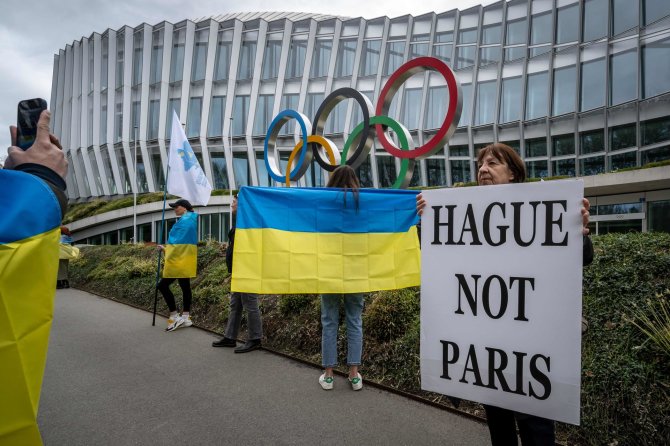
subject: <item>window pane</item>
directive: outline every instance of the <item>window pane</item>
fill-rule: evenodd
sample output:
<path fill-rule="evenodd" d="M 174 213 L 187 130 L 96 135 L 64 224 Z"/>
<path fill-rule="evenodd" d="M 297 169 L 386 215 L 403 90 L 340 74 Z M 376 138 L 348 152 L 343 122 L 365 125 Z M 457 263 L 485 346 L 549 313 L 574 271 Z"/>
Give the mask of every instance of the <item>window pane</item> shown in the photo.
<path fill-rule="evenodd" d="M 102 42 L 101 67 L 100 78 L 101 76 L 101 90 L 105 90 L 108 86 L 108 66 L 109 54 L 108 56 L 109 48 L 108 50 L 109 41 L 107 37 L 103 37 Z"/>
<path fill-rule="evenodd" d="M 159 100 L 151 100 L 149 106 L 149 118 L 148 135 L 148 139 L 151 140 L 158 138 L 159 116 L 159 107 L 160 103 Z"/>
<path fill-rule="evenodd" d="M 518 46 L 520 47 L 515 47 L 505 48 L 505 61 L 510 61 L 519 59 L 525 57 L 526 53 L 526 49 L 525 46 Z"/>
<path fill-rule="evenodd" d="M 539 15 L 533 16 L 531 20 L 531 45 L 546 43 L 550 43 L 552 35 L 552 13 L 550 11 Z"/>
<path fill-rule="evenodd" d="M 640 123 L 641 127 L 641 137 L 642 145 L 648 145 L 670 140 L 670 117 L 664 117 L 646 121 Z"/>
<path fill-rule="evenodd" d="M 451 63 L 452 49 L 452 45 L 448 44 L 444 45 L 435 45 L 433 48 L 433 53 L 434 57 L 438 58 L 445 62 L 445 63 L 449 64 Z"/>
<path fill-rule="evenodd" d="M 173 109 L 179 118 L 180 112 L 181 102 L 180 98 L 173 98 L 168 100 L 168 107 L 166 116 L 165 137 L 170 139 L 173 117 Z"/>
<path fill-rule="evenodd" d="M 164 172 L 161 158 L 160 154 L 152 154 L 152 171 L 157 182 L 157 186 L 158 190 L 164 190 L 165 180 Z"/>
<path fill-rule="evenodd" d="M 583 41 L 586 42 L 600 38 L 601 38 L 607 35 L 608 0 L 584 0 Z"/>
<path fill-rule="evenodd" d="M 214 181 L 213 188 L 216 189 L 229 189 L 228 177 L 227 172 L 227 168 L 224 154 L 220 152 L 213 152 L 209 155 L 212 163 L 212 172 Z"/>
<path fill-rule="evenodd" d="M 348 101 L 341 101 L 332 109 L 328 117 L 326 124 L 326 133 L 332 134 L 335 133 L 342 133 L 344 130 L 344 125 L 347 111 Z"/>
<path fill-rule="evenodd" d="M 103 94 L 101 98 L 100 129 L 100 143 L 103 144 L 107 142 L 107 95 Z"/>
<path fill-rule="evenodd" d="M 644 0 L 644 21 L 645 25 L 649 24 L 657 20 L 670 14 L 670 3 L 666 0 Z"/>
<path fill-rule="evenodd" d="M 325 77 L 328 73 L 332 47 L 332 39 L 318 39 L 315 43 L 314 54 L 313 58 L 310 77 L 314 78 Z"/>
<path fill-rule="evenodd" d="M 338 48 L 338 55 L 336 63 L 336 77 L 352 76 L 353 72 L 353 69 L 356 46 L 356 40 L 349 39 L 347 40 L 340 40 Z"/>
<path fill-rule="evenodd" d="M 475 125 L 487 124 L 494 122 L 494 117 L 496 101 L 496 80 L 485 82 L 479 83 L 477 89 L 477 102 L 475 120 Z"/>
<path fill-rule="evenodd" d="M 649 163 L 663 161 L 670 159 L 670 146 L 666 146 L 664 147 L 658 148 L 641 152 L 641 165 L 643 166 Z"/>
<path fill-rule="evenodd" d="M 477 35 L 477 28 L 469 28 L 471 29 L 460 30 L 459 33 L 459 39 L 458 43 L 463 44 L 476 43 Z"/>
<path fill-rule="evenodd" d="M 475 59 L 476 50 L 476 46 L 466 46 L 462 47 L 456 47 L 456 68 L 459 69 L 468 67 L 474 65 Z"/>
<path fill-rule="evenodd" d="M 529 75 L 526 94 L 526 119 L 532 119 L 542 117 L 547 115 L 548 77 L 548 72 L 543 72 Z"/>
<path fill-rule="evenodd" d="M 379 66 L 379 61 L 381 45 L 381 40 L 368 40 L 363 42 L 362 53 L 359 74 L 361 76 L 368 76 L 376 74 Z"/>
<path fill-rule="evenodd" d="M 553 173 L 554 176 L 568 176 L 573 177 L 576 175 L 575 164 L 575 158 L 567 159 L 552 161 Z"/>
<path fill-rule="evenodd" d="M 574 42 L 578 40 L 579 7 L 579 4 L 574 4 L 557 10 L 556 44 L 560 44 L 570 42 Z"/>
<path fill-rule="evenodd" d="M 513 121 L 518 121 L 521 117 L 521 78 L 519 77 L 508 79 L 503 79 L 502 92 L 502 96 L 500 104 L 500 121 L 501 123 Z"/>
<path fill-rule="evenodd" d="M 305 106 L 305 114 L 309 117 L 315 116 L 317 110 L 324 98 L 324 93 L 308 93 L 307 96 Z"/>
<path fill-rule="evenodd" d="M 151 66 L 150 83 L 153 84 L 161 81 L 162 77 L 163 53 L 163 30 L 153 31 L 152 43 Z"/>
<path fill-rule="evenodd" d="M 570 134 L 565 135 L 559 135 L 552 137 L 552 156 L 559 156 L 575 154 L 575 140 L 574 135 Z M 574 160 L 573 162 L 573 169 L 574 167 Z"/>
<path fill-rule="evenodd" d="M 226 34 L 219 33 L 219 39 L 217 43 L 216 63 L 215 64 L 214 80 L 217 81 L 221 80 L 228 79 L 229 65 L 231 50 L 232 43 L 230 41 L 226 41 L 222 40 Z"/>
<path fill-rule="evenodd" d="M 259 95 L 258 97 L 257 106 L 254 123 L 254 129 L 253 131 L 254 135 L 265 135 L 271 122 L 273 117 L 274 95 Z"/>
<path fill-rule="evenodd" d="M 492 47 L 484 47 L 480 48 L 480 66 L 492 63 L 499 62 L 501 57 L 501 46 L 494 46 Z"/>
<path fill-rule="evenodd" d="M 553 114 L 555 116 L 576 111 L 575 110 L 576 88 L 576 66 L 570 66 L 554 70 L 554 83 L 552 116 Z"/>
<path fill-rule="evenodd" d="M 281 108 L 283 110 L 289 109 L 293 110 L 297 110 L 299 98 L 299 94 L 287 94 L 282 97 L 282 101 Z M 280 135 L 289 135 L 294 133 L 295 125 L 295 120 L 291 119 L 282 127 L 280 131 Z"/>
<path fill-rule="evenodd" d="M 543 137 L 541 138 L 526 139 L 525 143 L 526 158 L 535 157 L 547 156 L 547 149 L 546 138 Z"/>
<path fill-rule="evenodd" d="M 192 97 L 189 101 L 189 111 L 188 109 L 186 132 L 188 138 L 197 137 L 200 133 L 201 118 L 202 106 L 202 97 Z"/>
<path fill-rule="evenodd" d="M 397 176 L 396 171 L 395 162 L 395 158 L 388 156 L 380 155 L 376 157 L 377 161 L 378 174 L 379 188 L 387 188 L 392 186 L 395 181 Z"/>
<path fill-rule="evenodd" d="M 408 130 L 413 130 L 418 128 L 419 118 L 421 115 L 420 111 L 422 91 L 421 89 L 405 89 L 404 95 L 403 110 L 401 121 L 402 121 Z"/>
<path fill-rule="evenodd" d="M 548 177 L 548 161 L 544 160 L 538 161 L 530 161 L 526 162 L 527 174 L 527 178 L 544 178 Z"/>
<path fill-rule="evenodd" d="M 238 189 L 243 186 L 247 186 L 251 185 L 250 181 L 249 166 L 247 155 L 246 153 L 237 152 L 233 154 L 233 167 L 235 175 L 235 187 Z"/>
<path fill-rule="evenodd" d="M 143 43 L 143 33 L 136 33 L 134 36 L 133 61 L 132 71 L 133 69 L 132 78 L 132 85 L 138 85 L 142 80 L 142 71 L 143 49 L 142 45 Z"/>
<path fill-rule="evenodd" d="M 649 231 L 657 231 L 670 232 L 670 200 L 665 200 L 663 201 L 654 201 L 648 203 L 648 208 L 647 219 L 648 217 L 647 227 Z"/>
<path fill-rule="evenodd" d="M 430 157 L 432 158 L 426 159 L 427 183 L 428 186 L 442 186 L 447 184 L 445 160 L 441 158 L 434 158 Z"/>
<path fill-rule="evenodd" d="M 452 184 L 459 183 L 466 183 L 471 181 L 470 164 L 469 160 L 450 160 L 451 168 Z"/>
<path fill-rule="evenodd" d="M 243 41 L 240 50 L 240 61 L 238 69 L 238 80 L 245 80 L 253 78 L 254 61 L 256 52 L 256 48 L 257 44 L 256 41 Z"/>
<path fill-rule="evenodd" d="M 645 45 L 642 49 L 642 93 L 644 98 L 648 98 L 665 92 L 670 91 L 670 37 L 662 40 Z"/>
<path fill-rule="evenodd" d="M 405 41 L 399 42 L 389 42 L 387 45 L 385 70 L 385 74 L 388 75 L 392 74 L 396 69 L 402 65 L 404 59 Z"/>
<path fill-rule="evenodd" d="M 633 100 L 637 98 L 637 69 L 638 65 L 637 58 L 637 50 L 634 49 L 611 56 L 610 63 L 611 61 L 610 70 L 611 75 L 610 92 L 610 105 L 614 105 Z"/>
<path fill-rule="evenodd" d="M 616 171 L 620 169 L 628 168 L 632 167 L 636 167 L 637 163 L 637 151 L 632 151 L 621 154 L 613 155 L 610 156 L 610 168 L 612 171 Z"/>
<path fill-rule="evenodd" d="M 638 7 L 638 0 L 612 0 L 612 5 L 613 9 L 612 16 L 612 35 L 617 35 L 634 27 L 638 26 L 639 22 L 638 15 L 639 8 Z"/>
<path fill-rule="evenodd" d="M 410 45 L 409 59 L 413 59 L 419 57 L 428 56 L 430 49 L 430 45 L 427 43 L 415 43 Z"/>
<path fill-rule="evenodd" d="M 588 154 L 598 152 L 604 150 L 604 132 L 601 130 L 597 130 L 593 131 L 585 132 L 580 133 L 581 150 L 581 154 Z"/>
<path fill-rule="evenodd" d="M 115 75 L 116 77 L 115 88 L 119 88 L 123 84 L 124 78 L 124 34 L 118 34 L 117 38 L 116 73 Z"/>
<path fill-rule="evenodd" d="M 207 61 L 207 52 L 209 31 L 207 28 L 196 32 L 194 47 L 192 67 L 191 80 L 194 81 L 204 80 Z"/>
<path fill-rule="evenodd" d="M 605 100 L 604 87 L 605 81 L 604 77 L 605 71 L 605 59 L 600 59 L 581 64 L 582 77 L 580 110 L 584 111 L 604 106 Z"/>
<path fill-rule="evenodd" d="M 264 152 L 260 151 L 256 151 L 256 164 L 259 180 L 259 186 L 268 187 L 272 185 L 272 179 L 268 173 L 267 168 L 265 163 Z"/>
<path fill-rule="evenodd" d="M 582 176 L 593 175 L 605 172 L 604 163 L 604 156 L 594 157 L 580 160 L 580 170 Z"/>
<path fill-rule="evenodd" d="M 507 22 L 506 35 L 506 45 L 521 44 L 526 43 L 526 34 L 527 30 L 526 25 L 526 20 L 527 19 L 523 18 L 518 20 Z"/>
<path fill-rule="evenodd" d="M 225 103 L 225 96 L 214 96 L 211 101 L 209 117 L 207 137 L 213 137 L 222 136 L 223 122 L 224 111 Z"/>
<path fill-rule="evenodd" d="M 250 97 L 246 95 L 237 95 L 234 99 L 233 110 L 232 133 L 235 136 L 241 136 L 245 135 L 246 130 L 247 118 L 249 114 L 249 107 Z"/>
<path fill-rule="evenodd" d="M 484 45 L 501 43 L 501 26 L 500 22 L 495 24 L 483 26 L 482 31 L 482 44 Z"/>
<path fill-rule="evenodd" d="M 262 72 L 262 79 L 272 79 L 277 78 L 278 74 L 281 52 L 281 40 L 271 40 L 266 43 Z"/>
<path fill-rule="evenodd" d="M 295 37 L 293 37 L 290 46 L 286 77 L 290 79 L 291 78 L 302 77 L 304 66 L 306 56 L 307 40 L 299 40 Z"/>
<path fill-rule="evenodd" d="M 114 134 L 115 138 L 114 141 L 117 142 L 121 141 L 122 137 L 123 112 L 123 107 L 122 103 L 115 103 L 114 130 Z"/>
<path fill-rule="evenodd" d="M 425 129 L 436 129 L 440 127 L 447 113 L 448 95 L 447 87 L 432 87 L 428 89 L 427 108 L 425 120 Z"/>
<path fill-rule="evenodd" d="M 185 30 L 176 30 L 173 35 L 173 40 L 170 73 L 170 82 L 177 82 L 182 80 L 183 76 L 184 57 L 185 35 Z"/>
<path fill-rule="evenodd" d="M 461 86 L 462 97 L 462 110 L 460 119 L 458 125 L 459 127 L 466 126 L 470 125 L 471 107 L 471 94 L 472 84 L 466 84 Z"/>
<path fill-rule="evenodd" d="M 627 124 L 610 128 L 610 150 L 614 151 L 636 146 L 636 124 Z"/>
<path fill-rule="evenodd" d="M 451 157 L 462 156 L 469 156 L 469 147 L 466 143 L 465 145 L 450 145 L 449 148 L 449 153 Z"/>

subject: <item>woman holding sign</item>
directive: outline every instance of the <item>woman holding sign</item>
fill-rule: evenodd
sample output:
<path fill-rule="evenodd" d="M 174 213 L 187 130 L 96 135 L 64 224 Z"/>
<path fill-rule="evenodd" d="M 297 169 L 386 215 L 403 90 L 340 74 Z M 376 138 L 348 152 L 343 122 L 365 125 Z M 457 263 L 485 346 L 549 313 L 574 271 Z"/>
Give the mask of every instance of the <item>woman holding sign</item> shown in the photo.
<path fill-rule="evenodd" d="M 493 446 L 517 445 L 517 425 L 523 446 L 536 445 L 554 446 L 555 442 L 555 434 L 554 421 L 543 418 L 493 406 L 484 405 L 492 443 Z M 526 182 L 526 172 L 524 162 L 514 150 L 507 145 L 496 143 L 483 148 L 478 154 L 477 159 L 478 166 L 477 179 L 478 185 L 494 185 Z M 589 201 L 584 199 L 581 211 L 584 237 L 583 248 L 583 265 L 589 265 L 593 259 L 593 248 L 588 234 L 589 210 Z M 417 197 L 417 212 L 421 215 L 427 203 L 420 193 Z"/>

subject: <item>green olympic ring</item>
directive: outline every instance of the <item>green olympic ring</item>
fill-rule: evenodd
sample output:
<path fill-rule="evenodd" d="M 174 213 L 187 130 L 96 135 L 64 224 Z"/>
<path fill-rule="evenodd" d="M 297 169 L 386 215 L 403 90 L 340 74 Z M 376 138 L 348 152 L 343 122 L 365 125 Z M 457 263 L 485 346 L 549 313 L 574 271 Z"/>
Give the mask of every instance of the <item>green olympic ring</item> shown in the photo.
<path fill-rule="evenodd" d="M 369 122 L 371 127 L 378 124 L 393 129 L 397 135 L 402 150 L 406 151 L 413 150 L 414 143 L 410 133 L 403 125 L 387 116 L 371 116 Z M 394 189 L 403 189 L 407 187 L 411 181 L 415 162 L 414 158 L 402 158 L 400 170 L 397 178 L 392 187 Z M 341 165 L 345 165 L 351 145 L 358 141 L 364 128 L 364 122 L 361 122 L 354 128 L 344 144 L 341 160 Z"/>

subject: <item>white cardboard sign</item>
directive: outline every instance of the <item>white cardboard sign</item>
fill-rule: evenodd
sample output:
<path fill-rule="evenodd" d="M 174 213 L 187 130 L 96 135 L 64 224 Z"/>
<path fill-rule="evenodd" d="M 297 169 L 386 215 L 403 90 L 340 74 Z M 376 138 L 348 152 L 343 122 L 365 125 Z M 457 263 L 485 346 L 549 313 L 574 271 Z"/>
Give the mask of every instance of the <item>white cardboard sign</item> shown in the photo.
<path fill-rule="evenodd" d="M 422 389 L 578 425 L 580 416 L 582 259 L 583 249 L 581 215 L 583 183 L 580 179 L 548 182 L 430 190 L 422 191 L 427 204 L 422 217 L 421 348 L 421 380 Z"/>

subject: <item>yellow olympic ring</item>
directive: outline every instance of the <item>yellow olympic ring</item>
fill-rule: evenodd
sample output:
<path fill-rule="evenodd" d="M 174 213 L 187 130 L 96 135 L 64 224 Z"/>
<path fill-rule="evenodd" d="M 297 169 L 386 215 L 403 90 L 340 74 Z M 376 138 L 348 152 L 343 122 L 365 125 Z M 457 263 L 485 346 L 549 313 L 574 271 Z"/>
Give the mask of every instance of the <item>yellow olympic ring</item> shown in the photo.
<path fill-rule="evenodd" d="M 340 164 L 340 154 L 334 143 L 325 137 L 318 135 L 310 135 L 307 139 L 307 143 L 316 143 L 325 149 L 326 153 L 331 164 L 337 166 Z M 302 140 L 296 144 L 289 157 L 286 172 L 286 186 L 290 188 L 290 174 L 293 161 L 296 156 L 303 147 L 303 142 Z"/>

